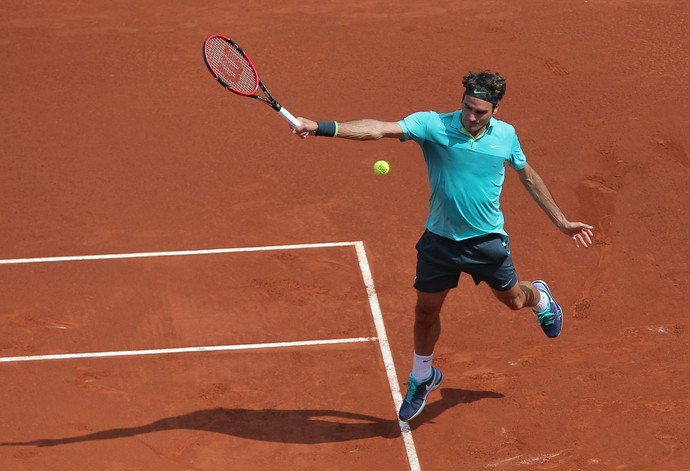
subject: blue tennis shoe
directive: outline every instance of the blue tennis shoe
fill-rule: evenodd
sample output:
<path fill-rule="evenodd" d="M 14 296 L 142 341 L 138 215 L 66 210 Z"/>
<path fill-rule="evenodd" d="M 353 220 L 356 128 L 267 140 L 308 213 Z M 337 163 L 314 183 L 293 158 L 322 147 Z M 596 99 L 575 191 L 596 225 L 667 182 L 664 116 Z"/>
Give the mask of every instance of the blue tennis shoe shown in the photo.
<path fill-rule="evenodd" d="M 543 280 L 537 280 L 532 283 L 540 292 L 547 294 L 549 301 L 547 308 L 541 312 L 534 312 L 537 316 L 537 322 L 548 337 L 553 338 L 557 337 L 560 333 L 562 328 L 563 314 L 562 310 L 558 303 L 554 299 L 548 286 Z"/>
<path fill-rule="evenodd" d="M 409 385 L 407 393 L 399 412 L 399 420 L 406 422 L 413 419 L 419 415 L 425 406 L 427 397 L 430 392 L 436 390 L 441 384 L 443 380 L 443 373 L 438 369 L 433 366 L 431 376 L 423 381 L 417 381 L 410 373 L 410 381 L 403 384 Z"/>

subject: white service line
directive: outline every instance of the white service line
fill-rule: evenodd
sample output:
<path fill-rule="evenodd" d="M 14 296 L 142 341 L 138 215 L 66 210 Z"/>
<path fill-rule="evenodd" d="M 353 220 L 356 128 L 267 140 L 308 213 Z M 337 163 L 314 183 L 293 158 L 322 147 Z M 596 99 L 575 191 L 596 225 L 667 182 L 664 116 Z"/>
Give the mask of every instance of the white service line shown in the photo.
<path fill-rule="evenodd" d="M 90 358 L 117 357 L 172 354 L 202 352 L 223 351 L 257 349 L 325 345 L 373 341 L 377 340 L 376 337 L 362 337 L 360 338 L 353 338 L 284 342 L 280 342 L 256 344 L 186 347 L 176 348 L 141 350 L 113 351 L 64 354 L 56 354 L 10 357 L 0 357 L 0 363 L 4 363 L 28 361 L 58 360 Z"/>
<path fill-rule="evenodd" d="M 147 252 L 135 253 L 112 254 L 69 256 L 27 258 L 11 259 L 0 259 L 0 265 L 40 263 L 76 261 L 101 260 L 140 258 L 204 255 L 264 251 L 289 250 L 351 246 L 356 245 L 357 242 L 337 242 L 335 243 L 323 243 L 251 247 L 207 249 L 176 251 Z"/>

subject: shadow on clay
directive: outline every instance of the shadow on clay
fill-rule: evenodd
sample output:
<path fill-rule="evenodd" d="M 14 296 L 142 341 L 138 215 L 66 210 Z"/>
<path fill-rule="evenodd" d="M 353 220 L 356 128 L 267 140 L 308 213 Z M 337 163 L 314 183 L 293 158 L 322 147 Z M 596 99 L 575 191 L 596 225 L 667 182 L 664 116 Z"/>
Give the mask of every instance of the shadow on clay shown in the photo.
<path fill-rule="evenodd" d="M 44 438 L 20 442 L 0 442 L 0 446 L 25 446 L 48 447 L 83 442 L 105 440 L 130 437 L 169 430 L 197 430 L 229 435 L 255 440 L 272 442 L 310 444 L 349 441 L 377 437 L 393 439 L 400 436 L 401 432 L 397 419 L 387 419 L 361 414 L 332 410 L 289 410 L 267 409 L 253 410 L 243 409 L 215 408 L 201 410 L 177 416 L 165 418 L 144 425 L 110 429 L 81 435 L 59 438 Z M 459 404 L 474 402 L 486 398 L 501 398 L 505 395 L 489 391 L 476 391 L 448 388 L 440 389 L 441 399 L 428 404 L 420 416 L 411 424 L 414 428 L 435 418 L 446 410 Z"/>

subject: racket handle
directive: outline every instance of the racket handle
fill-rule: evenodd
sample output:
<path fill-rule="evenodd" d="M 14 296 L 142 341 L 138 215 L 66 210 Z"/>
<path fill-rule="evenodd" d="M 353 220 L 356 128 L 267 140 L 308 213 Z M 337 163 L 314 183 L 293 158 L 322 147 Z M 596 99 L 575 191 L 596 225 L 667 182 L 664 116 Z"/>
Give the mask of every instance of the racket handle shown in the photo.
<path fill-rule="evenodd" d="M 278 111 L 279 114 L 287 121 L 288 121 L 293 128 L 298 128 L 296 127 L 300 126 L 300 122 L 288 111 L 283 107 L 281 107 Z"/>

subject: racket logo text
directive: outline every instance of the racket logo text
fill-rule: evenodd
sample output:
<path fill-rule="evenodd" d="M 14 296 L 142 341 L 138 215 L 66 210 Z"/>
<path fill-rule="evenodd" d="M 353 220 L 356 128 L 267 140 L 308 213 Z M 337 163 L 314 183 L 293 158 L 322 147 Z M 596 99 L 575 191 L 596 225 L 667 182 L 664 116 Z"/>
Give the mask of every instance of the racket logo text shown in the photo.
<path fill-rule="evenodd" d="M 243 65 L 241 63 L 230 60 L 228 60 L 220 64 L 224 77 L 234 82 L 238 82 L 244 69 Z"/>

